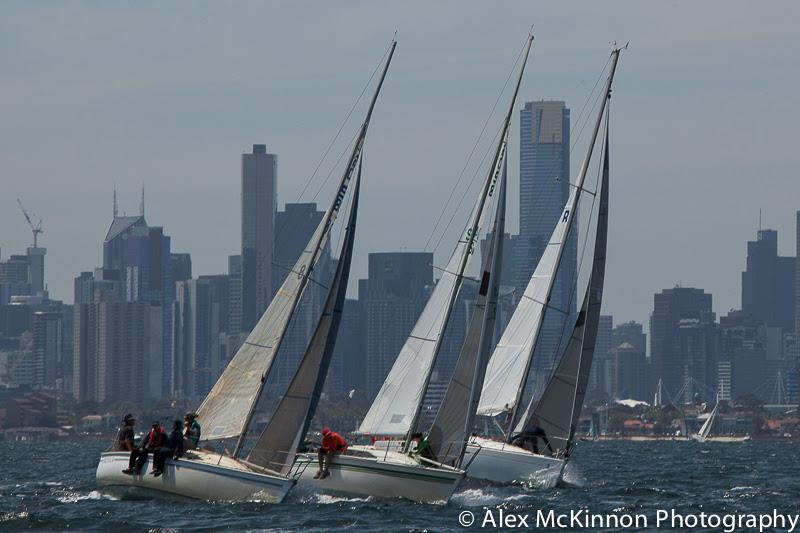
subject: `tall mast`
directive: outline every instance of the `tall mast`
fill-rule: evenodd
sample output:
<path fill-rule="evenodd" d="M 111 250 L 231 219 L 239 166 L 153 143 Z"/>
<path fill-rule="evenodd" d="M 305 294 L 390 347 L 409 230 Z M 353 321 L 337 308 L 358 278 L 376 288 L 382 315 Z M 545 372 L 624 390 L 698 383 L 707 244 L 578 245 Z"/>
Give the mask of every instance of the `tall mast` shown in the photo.
<path fill-rule="evenodd" d="M 293 315 L 302 294 L 322 250 L 325 237 L 336 217 L 346 194 L 349 183 L 361 153 L 372 114 L 379 94 L 383 84 L 397 44 L 396 40 L 392 39 L 387 59 L 373 95 L 356 143 L 353 148 L 336 194 L 330 207 L 326 212 L 323 219 L 323 230 L 314 244 L 314 251 L 308 269 L 304 272 L 298 273 L 301 277 L 300 288 L 296 292 L 291 302 L 289 317 Z M 266 384 L 269 373 L 273 365 L 269 366 L 262 376 L 257 392 L 246 417 L 242 432 L 239 436 L 233 455 L 237 457 L 241 450 L 257 406 Z M 277 353 L 285 335 L 286 326 L 279 337 L 274 351 Z"/>
<path fill-rule="evenodd" d="M 534 37 L 529 33 L 523 60 L 508 111 L 504 121 L 500 138 L 490 169 L 489 179 L 486 180 L 477 212 L 481 212 L 491 189 L 492 184 L 496 178 L 496 169 L 505 149 L 505 141 L 509 128 L 516 100 Z M 417 403 L 416 409 L 408 430 L 408 436 L 414 433 L 420 419 L 425 394 L 429 386 L 433 371 L 434 364 L 432 363 L 427 371 L 422 391 Z M 452 292 L 446 311 L 444 323 L 447 323 L 459 291 L 457 289 Z M 477 239 L 478 223 L 480 216 L 474 219 L 472 226 L 468 231 L 466 235 L 473 240 Z M 461 260 L 458 272 L 459 282 L 462 277 L 470 254 L 465 254 Z M 440 349 L 443 335 L 439 335 L 434 352 L 434 362 Z M 403 451 L 407 452 L 410 446 L 410 438 L 406 438 Z"/>
<path fill-rule="evenodd" d="M 554 272 L 557 273 L 559 268 L 566 242 L 571 234 L 571 230 L 575 216 L 575 209 L 578 205 L 584 184 L 594 147 L 601 125 L 606 106 L 611 94 L 611 89 L 620 51 L 620 48 L 615 48 L 612 52 L 612 62 L 604 91 L 604 96 L 599 110 L 587 153 L 583 161 L 575 188 L 575 194 L 573 202 L 567 205 L 562 216 L 566 218 L 567 227 L 564 236 L 559 245 L 559 251 L 557 255 Z M 511 441 L 513 431 L 520 411 L 520 403 L 527 384 L 533 357 L 532 353 L 527 359 L 527 363 L 518 389 L 515 398 L 511 421 L 506 438 L 507 443 Z M 544 313 L 549 305 L 555 280 L 557 276 L 553 275 L 548 279 L 547 298 L 544 304 Z M 544 316 L 538 322 L 534 336 L 534 342 L 531 349 L 535 350 L 544 320 Z"/>

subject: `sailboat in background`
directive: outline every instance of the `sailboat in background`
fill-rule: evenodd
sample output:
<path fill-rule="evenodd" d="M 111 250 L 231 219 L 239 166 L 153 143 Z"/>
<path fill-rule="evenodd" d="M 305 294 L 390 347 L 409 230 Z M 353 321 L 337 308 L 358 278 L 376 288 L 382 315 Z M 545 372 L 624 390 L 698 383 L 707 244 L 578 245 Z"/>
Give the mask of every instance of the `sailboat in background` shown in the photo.
<path fill-rule="evenodd" d="M 334 348 L 348 281 L 358 206 L 363 146 L 371 117 L 396 46 L 393 40 L 379 81 L 334 198 L 304 250 L 261 318 L 198 409 L 198 418 L 206 429 L 202 443 L 235 438 L 237 443 L 231 456 L 206 449 L 193 450 L 178 460 L 167 460 L 163 475 L 159 477 L 147 475 L 148 464 L 144 466 L 144 475 L 128 475 L 121 473 L 128 465 L 129 452 L 108 452 L 101 455 L 96 474 L 98 485 L 143 487 L 197 498 L 213 500 L 231 500 L 253 498 L 280 503 L 303 472 L 303 464 L 295 465 L 296 455 L 312 419 Z M 274 364 L 291 319 L 309 282 L 313 280 L 312 275 L 330 235 L 333 225 L 348 193 L 357 166 L 359 171 L 352 187 L 352 199 L 339 260 L 323 311 L 311 341 L 287 391 L 267 426 L 248 455 L 243 458 L 243 446 L 257 406 Z"/>
<path fill-rule="evenodd" d="M 609 157 L 607 107 L 620 51 L 618 47 L 612 53 L 610 69 L 592 137 L 578 178 L 555 229 L 527 287 L 489 362 L 479 407 L 478 414 L 493 417 L 500 415 L 507 416 L 504 442 L 476 436 L 467 448 L 467 456 L 474 456 L 467 467 L 468 477 L 500 482 L 530 482 L 551 487 L 560 479 L 574 443 L 575 427 L 581 411 L 593 355 L 599 319 L 605 269 L 608 215 Z M 605 147 L 592 270 L 581 307 L 566 346 L 553 373 L 540 398 L 533 398 L 523 410 L 521 403 L 545 314 L 551 310 L 550 302 L 557 274 L 584 187 L 588 167 L 604 116 L 606 120 Z M 541 444 L 542 450 L 511 444 L 521 435 L 536 436 L 528 442 Z"/>
<path fill-rule="evenodd" d="M 714 422 L 716 417 L 719 406 L 719 395 L 717 395 L 715 401 L 715 405 L 711 412 L 708 416 L 698 432 L 699 433 L 692 434 L 691 438 L 697 442 L 704 443 L 708 437 L 711 431 Z"/>
<path fill-rule="evenodd" d="M 354 445 L 344 454 L 337 456 L 330 466 L 330 478 L 313 479 L 308 468 L 301 478 L 301 484 L 312 483 L 315 489 L 345 494 L 407 498 L 415 501 L 446 503 L 466 473 L 459 466 L 471 427 L 475 410 L 465 409 L 463 398 L 471 405 L 477 404 L 484 365 L 488 358 L 496 305 L 505 208 L 505 159 L 509 122 L 533 39 L 529 36 L 514 94 L 490 169 L 465 227 L 446 266 L 417 322 L 411 332 L 359 429 L 360 434 L 381 437 L 405 437 L 404 440 L 377 441 L 374 445 Z M 460 359 L 460 369 L 448 390 L 447 411 L 436 423 L 436 438 L 431 442 L 434 458 L 415 453 L 411 446 L 411 435 L 419 431 L 423 402 L 448 321 L 481 230 L 489 216 L 492 198 L 496 200 L 490 259 L 485 265 L 475 311 Z M 315 457 L 307 456 L 307 461 L 315 461 Z"/>

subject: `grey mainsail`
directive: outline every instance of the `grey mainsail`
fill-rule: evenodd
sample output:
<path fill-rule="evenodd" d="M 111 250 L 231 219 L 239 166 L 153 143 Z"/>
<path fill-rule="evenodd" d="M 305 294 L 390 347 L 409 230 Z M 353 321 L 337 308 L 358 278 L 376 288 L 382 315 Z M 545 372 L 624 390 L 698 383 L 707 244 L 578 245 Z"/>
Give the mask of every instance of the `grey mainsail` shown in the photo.
<path fill-rule="evenodd" d="M 393 40 L 381 75 L 338 187 L 337 193 L 300 257 L 251 333 L 226 368 L 198 410 L 198 417 L 207 429 L 204 433 L 204 440 L 211 440 L 238 437 L 234 455 L 239 456 L 250 423 L 266 382 L 274 365 L 275 358 L 286 333 L 289 322 L 314 270 L 329 235 L 329 231 L 340 209 L 362 150 L 370 120 L 397 43 Z"/>
<path fill-rule="evenodd" d="M 573 443 L 575 428 L 581 412 L 592 362 L 601 308 L 606 260 L 607 242 L 609 179 L 609 150 L 608 121 L 606 121 L 605 145 L 592 271 L 581 309 L 564 352 L 540 399 L 532 410 L 528 408 L 516 431 L 543 429 L 555 455 L 568 455 Z"/>
<path fill-rule="evenodd" d="M 472 428 L 486 368 L 491 352 L 491 342 L 495 324 L 504 239 L 507 169 L 507 159 L 504 159 L 494 223 L 482 272 L 478 294 L 465 338 L 451 379 L 428 436 L 428 441 L 433 456 L 441 463 L 460 466 Z"/>
<path fill-rule="evenodd" d="M 359 167 L 353 190 L 352 202 L 342 249 L 333 281 L 320 320 L 297 370 L 287 390 L 259 439 L 247 457 L 248 462 L 287 475 L 291 470 L 298 450 L 313 418 L 333 354 L 346 295 L 355 234 L 362 166 L 359 159 Z"/>

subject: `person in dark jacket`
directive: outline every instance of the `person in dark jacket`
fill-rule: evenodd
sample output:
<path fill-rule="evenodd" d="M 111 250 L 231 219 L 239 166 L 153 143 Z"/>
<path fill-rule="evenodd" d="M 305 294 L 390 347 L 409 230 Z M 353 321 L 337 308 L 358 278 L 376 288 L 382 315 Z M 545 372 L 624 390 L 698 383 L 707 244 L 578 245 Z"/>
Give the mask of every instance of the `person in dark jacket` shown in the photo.
<path fill-rule="evenodd" d="M 553 451 L 545 430 L 540 426 L 537 418 L 533 418 L 530 427 L 512 438 L 511 443 L 513 445 L 521 447 L 536 454 L 540 454 L 538 442 L 540 438 L 550 454 L 548 455 L 553 455 Z"/>
<path fill-rule="evenodd" d="M 148 454 L 152 452 L 157 448 L 163 446 L 166 440 L 166 434 L 164 429 L 161 425 L 159 421 L 154 421 L 148 435 L 144 438 L 140 448 L 135 448 L 131 451 L 128 468 L 122 471 L 124 474 L 135 475 L 140 475 Z"/>
<path fill-rule="evenodd" d="M 134 431 L 135 419 L 132 414 L 126 414 L 123 419 L 122 425 L 119 429 L 113 448 L 114 451 L 126 451 L 131 452 L 134 448 L 134 442 L 135 438 Z"/>
<path fill-rule="evenodd" d="M 174 420 L 172 430 L 168 436 L 165 445 L 154 450 L 154 465 L 152 474 L 156 477 L 160 476 L 163 472 L 165 462 L 167 458 L 177 459 L 184 454 L 184 439 L 182 429 L 182 424 L 180 420 Z"/>

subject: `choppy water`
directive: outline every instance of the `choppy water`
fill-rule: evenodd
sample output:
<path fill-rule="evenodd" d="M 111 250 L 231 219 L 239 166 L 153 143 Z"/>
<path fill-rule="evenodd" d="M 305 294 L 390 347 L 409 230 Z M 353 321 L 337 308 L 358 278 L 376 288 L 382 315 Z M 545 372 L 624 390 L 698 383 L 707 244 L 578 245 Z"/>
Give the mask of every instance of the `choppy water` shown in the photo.
<path fill-rule="evenodd" d="M 296 489 L 281 506 L 257 502 L 223 503 L 202 502 L 170 496 L 134 495 L 121 498 L 96 489 L 94 474 L 102 443 L 68 443 L 28 445 L 0 443 L 0 531 L 46 530 L 57 531 L 326 531 L 343 529 L 353 531 L 479 531 L 477 524 L 467 529 L 459 527 L 458 516 L 467 509 L 480 518 L 487 508 L 512 513 L 528 513 L 552 509 L 558 513 L 585 508 L 594 513 L 630 512 L 654 515 L 656 509 L 676 508 L 684 512 L 743 513 L 800 512 L 800 446 L 786 443 L 711 443 L 704 445 L 685 442 L 594 442 L 579 444 L 567 471 L 566 484 L 546 491 L 470 483 L 461 489 L 446 507 L 417 504 L 404 501 L 345 498 L 317 495 Z"/>

